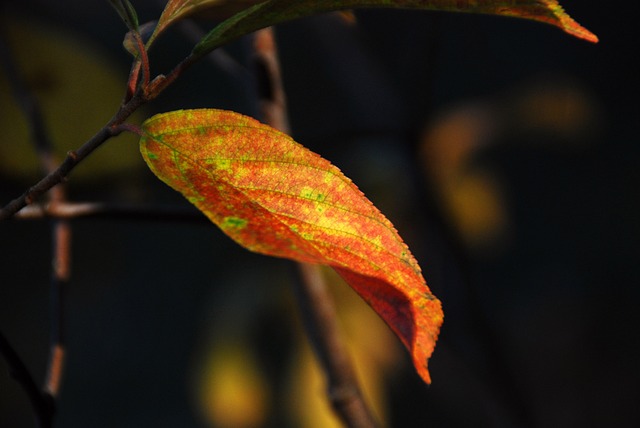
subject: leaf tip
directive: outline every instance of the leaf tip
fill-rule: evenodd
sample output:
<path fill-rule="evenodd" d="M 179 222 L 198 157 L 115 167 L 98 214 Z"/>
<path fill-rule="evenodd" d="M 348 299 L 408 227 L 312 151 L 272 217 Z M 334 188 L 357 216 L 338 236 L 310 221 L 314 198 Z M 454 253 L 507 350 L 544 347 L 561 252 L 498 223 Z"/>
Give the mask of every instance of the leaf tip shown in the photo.
<path fill-rule="evenodd" d="M 565 32 L 571 35 L 580 39 L 585 40 L 592 43 L 598 43 L 599 39 L 596 35 L 584 27 L 579 24 L 567 15 L 565 19 L 561 20 L 562 28 Z"/>
<path fill-rule="evenodd" d="M 564 10 L 556 1 L 553 13 L 558 20 L 556 23 L 562 30 L 571 35 L 580 39 L 588 41 L 592 43 L 598 43 L 599 39 L 596 35 L 581 25 L 568 14 Z"/>
<path fill-rule="evenodd" d="M 428 368 L 428 362 L 432 355 L 435 347 L 440 330 L 444 320 L 444 315 L 441 302 L 433 296 L 428 293 L 429 298 L 423 303 L 422 314 L 416 316 L 418 326 L 411 353 L 416 371 L 426 384 L 431 385 L 431 377 Z"/>

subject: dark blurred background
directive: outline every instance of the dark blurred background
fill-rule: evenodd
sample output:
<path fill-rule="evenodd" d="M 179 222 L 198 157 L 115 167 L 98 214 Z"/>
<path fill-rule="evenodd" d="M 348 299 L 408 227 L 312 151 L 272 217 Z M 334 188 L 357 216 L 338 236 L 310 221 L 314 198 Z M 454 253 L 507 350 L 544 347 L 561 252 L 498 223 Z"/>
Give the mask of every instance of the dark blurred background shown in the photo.
<path fill-rule="evenodd" d="M 399 344 L 343 283 L 333 287 L 351 349 L 368 395 L 387 427 L 631 427 L 640 425 L 636 390 L 640 380 L 638 282 L 640 122 L 636 24 L 627 2 L 563 1 L 565 11 L 601 38 L 598 45 L 575 39 L 548 25 L 499 17 L 384 10 L 357 11 L 354 17 L 331 13 L 278 26 L 277 34 L 294 138 L 339 166 L 394 223 L 423 268 L 429 287 L 444 303 L 445 323 L 430 366 L 432 386 L 423 385 Z M 338 426 L 329 417 L 322 383 L 302 333 L 291 292 L 291 263 L 247 253 L 207 223 L 87 219 L 73 221 L 73 276 L 66 292 L 67 363 L 56 420 L 58 427 L 327 427 Z M 24 0 L 4 3 L 1 22 L 26 79 L 40 99 L 60 153 L 78 146 L 113 114 L 123 93 L 130 59 L 120 45 L 126 29 L 106 2 Z M 38 379 L 44 379 L 48 349 L 51 241 L 48 221 L 11 221 L 0 223 L 0 327 Z M 188 203 L 153 177 L 137 154 L 135 137 L 111 141 L 70 177 L 70 200 L 187 207 Z M 202 62 L 132 121 L 138 123 L 155 112 L 194 107 L 217 107 L 255 115 L 248 39 L 236 42 L 225 51 L 241 70 L 228 72 L 219 60 Z M 0 193 L 2 205 L 20 194 L 37 177 L 23 121 L 12 103 L 5 77 L 0 73 Z M 2 360 L 0 374 L 0 427 L 33 426 L 32 412 L 23 391 L 10 377 Z M 177 28 L 158 41 L 150 56 L 154 73 L 163 73 L 188 52 L 193 42 Z M 134 2 L 142 22 L 158 18 L 162 2 Z"/>

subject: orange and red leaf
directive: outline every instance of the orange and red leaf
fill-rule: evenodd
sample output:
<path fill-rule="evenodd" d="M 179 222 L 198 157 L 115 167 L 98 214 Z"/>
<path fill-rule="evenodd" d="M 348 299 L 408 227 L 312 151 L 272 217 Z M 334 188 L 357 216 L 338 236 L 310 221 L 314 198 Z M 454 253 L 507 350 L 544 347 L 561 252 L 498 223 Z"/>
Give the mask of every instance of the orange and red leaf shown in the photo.
<path fill-rule="evenodd" d="M 310 263 L 320 263 L 332 266 L 388 324 L 411 353 L 417 371 L 426 382 L 431 382 L 426 363 L 432 354 L 443 317 L 441 304 L 431 293 L 421 273 L 420 267 L 393 226 L 347 177 L 331 163 L 297 143 L 288 136 L 251 118 L 229 111 L 208 109 L 177 111 L 154 116 L 143 124 L 143 136 L 140 143 L 142 155 L 153 172 L 163 181 L 181 193 L 229 236 L 241 245 L 254 252 Z"/>

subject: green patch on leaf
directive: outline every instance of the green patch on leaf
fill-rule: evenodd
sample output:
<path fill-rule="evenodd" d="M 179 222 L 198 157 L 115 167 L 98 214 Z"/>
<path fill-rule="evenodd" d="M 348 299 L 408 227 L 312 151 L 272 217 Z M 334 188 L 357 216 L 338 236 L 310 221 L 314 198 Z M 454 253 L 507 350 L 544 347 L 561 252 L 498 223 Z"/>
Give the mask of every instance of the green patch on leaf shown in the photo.
<path fill-rule="evenodd" d="M 224 218 L 222 223 L 221 226 L 222 229 L 242 229 L 246 227 L 248 223 L 248 220 L 241 218 L 228 216 Z"/>

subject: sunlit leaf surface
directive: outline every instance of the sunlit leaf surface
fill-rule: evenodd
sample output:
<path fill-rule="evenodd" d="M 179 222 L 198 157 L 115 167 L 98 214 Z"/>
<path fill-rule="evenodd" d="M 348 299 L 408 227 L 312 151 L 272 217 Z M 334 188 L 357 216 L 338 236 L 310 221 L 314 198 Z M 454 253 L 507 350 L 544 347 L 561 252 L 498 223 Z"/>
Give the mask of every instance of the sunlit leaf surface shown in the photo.
<path fill-rule="evenodd" d="M 232 112 L 208 109 L 177 111 L 154 116 L 143 124 L 144 135 L 141 140 L 141 153 L 151 169 L 160 179 L 182 194 L 235 241 L 250 250 L 267 255 L 289 258 L 297 261 L 330 265 L 384 319 L 411 353 L 416 370 L 426 382 L 430 382 L 427 361 L 433 351 L 443 316 L 440 302 L 430 293 L 416 261 L 392 225 L 337 167 L 294 141 L 288 136 L 251 118 Z"/>

